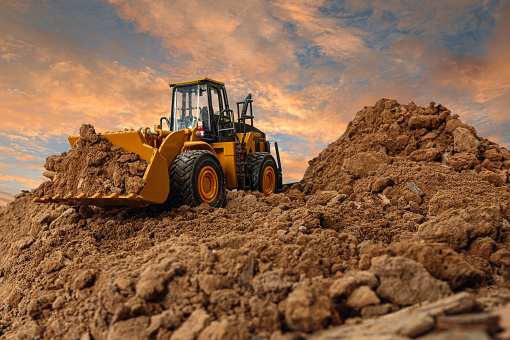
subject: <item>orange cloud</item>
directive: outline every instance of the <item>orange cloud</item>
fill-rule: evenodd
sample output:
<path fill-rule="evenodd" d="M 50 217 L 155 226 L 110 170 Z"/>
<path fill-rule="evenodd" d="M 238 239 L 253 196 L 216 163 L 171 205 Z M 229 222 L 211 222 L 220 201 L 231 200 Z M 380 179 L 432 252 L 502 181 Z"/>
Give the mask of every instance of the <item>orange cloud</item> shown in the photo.
<path fill-rule="evenodd" d="M 1 191 L 0 189 L 0 206 L 6 206 L 9 202 L 13 201 L 13 195 L 10 193 L 5 191 Z"/>
<path fill-rule="evenodd" d="M 343 4 L 347 14 L 373 8 L 366 25 L 411 32 L 406 36 L 393 32 L 395 38 L 387 47 L 374 43 L 369 30 L 347 25 L 341 16 L 325 15 L 320 10 L 332 5 L 330 1 L 238 1 L 233 8 L 231 1 L 202 2 L 197 0 L 151 1 L 110 0 L 120 17 L 134 25 L 139 32 L 146 32 L 157 39 L 166 50 L 167 63 L 146 62 L 147 66 L 132 66 L 95 53 L 63 34 L 36 30 L 9 19 L 0 20 L 0 38 L 0 134 L 20 147 L 2 146 L 0 158 L 8 156 L 25 161 L 45 161 L 33 151 L 48 152 L 33 141 L 75 134 L 82 122 L 91 123 L 101 132 L 129 127 L 151 126 L 169 112 L 171 99 L 168 82 L 194 79 L 206 76 L 226 82 L 231 104 L 253 92 L 256 125 L 271 136 L 282 134 L 301 141 L 290 150 L 285 150 L 290 144 L 281 144 L 285 176 L 297 181 L 307 166 L 306 160 L 316 156 L 324 145 L 338 138 L 357 111 L 383 97 L 394 98 L 403 103 L 414 102 L 425 106 L 432 100 L 441 102 L 454 112 L 475 122 L 488 133 L 491 121 L 508 121 L 510 67 L 508 5 L 502 2 L 495 15 L 496 29 L 487 44 L 487 55 L 454 54 L 445 46 L 437 45 L 436 35 L 455 33 L 455 21 L 475 0 L 446 4 L 438 0 L 407 5 L 398 0 L 387 0 L 378 3 L 362 0 Z M 4 2 L 18 12 L 30 10 L 30 3 Z M 395 14 L 396 22 L 378 26 L 387 11 Z M 504 133 L 497 131 L 490 134 L 503 138 Z M 306 151 L 299 150 L 306 144 Z"/>
<path fill-rule="evenodd" d="M 19 183 L 25 187 L 30 188 L 35 188 L 39 186 L 45 178 L 36 179 L 32 179 L 21 176 L 15 175 L 11 175 L 3 174 L 1 177 L 2 182 L 15 182 Z"/>

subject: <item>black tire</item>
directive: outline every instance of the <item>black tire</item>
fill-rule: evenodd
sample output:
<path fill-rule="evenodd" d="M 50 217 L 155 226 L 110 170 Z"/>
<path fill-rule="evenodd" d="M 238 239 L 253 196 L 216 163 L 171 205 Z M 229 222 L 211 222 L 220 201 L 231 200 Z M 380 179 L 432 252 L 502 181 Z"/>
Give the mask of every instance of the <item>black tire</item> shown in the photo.
<path fill-rule="evenodd" d="M 278 193 L 278 171 L 275 160 L 271 154 L 266 152 L 254 152 L 247 155 L 247 159 L 250 164 L 252 170 L 253 180 L 252 190 L 256 190 L 262 192 L 267 196 L 273 193 Z"/>
<path fill-rule="evenodd" d="M 174 207 L 185 205 L 195 207 L 205 202 L 214 207 L 223 207 L 226 203 L 225 177 L 220 163 L 213 153 L 203 150 L 185 151 L 178 155 L 173 162 L 169 170 L 170 184 L 170 193 L 167 202 Z M 202 179 L 201 183 L 198 182 Z"/>

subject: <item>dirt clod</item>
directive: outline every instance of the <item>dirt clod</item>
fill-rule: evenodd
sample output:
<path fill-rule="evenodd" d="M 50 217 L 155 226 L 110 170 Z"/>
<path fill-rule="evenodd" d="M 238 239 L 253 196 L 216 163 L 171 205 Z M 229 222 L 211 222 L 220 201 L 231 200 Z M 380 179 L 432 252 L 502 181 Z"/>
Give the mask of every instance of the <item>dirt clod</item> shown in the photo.
<path fill-rule="evenodd" d="M 115 193 L 122 195 L 133 193 L 138 194 L 144 186 L 146 182 L 143 178 L 148 162 L 142 159 L 136 154 L 128 152 L 119 147 L 115 146 L 106 138 L 96 133 L 94 127 L 88 124 L 82 124 L 80 131 L 80 138 L 75 143 L 72 149 L 59 155 L 51 156 L 46 160 L 45 166 L 48 176 L 53 180 L 43 183 L 36 192 L 40 196 L 47 196 L 52 197 L 59 194 L 63 197 L 72 194 L 76 196 L 83 193 L 89 197 L 97 193 L 109 195 Z"/>

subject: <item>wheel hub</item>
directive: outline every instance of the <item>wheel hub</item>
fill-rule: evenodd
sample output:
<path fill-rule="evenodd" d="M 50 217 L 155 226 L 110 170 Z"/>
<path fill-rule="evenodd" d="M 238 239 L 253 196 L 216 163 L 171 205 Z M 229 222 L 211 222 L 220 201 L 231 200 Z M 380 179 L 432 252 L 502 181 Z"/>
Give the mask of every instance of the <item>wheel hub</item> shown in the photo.
<path fill-rule="evenodd" d="M 262 186 L 265 196 L 267 196 L 274 192 L 275 185 L 276 181 L 276 178 L 274 170 L 271 166 L 267 166 L 264 170 L 262 180 Z"/>
<path fill-rule="evenodd" d="M 212 203 L 215 199 L 218 193 L 218 177 L 214 169 L 210 166 L 206 166 L 201 169 L 198 178 L 198 189 L 200 197 L 204 202 L 208 203 Z"/>

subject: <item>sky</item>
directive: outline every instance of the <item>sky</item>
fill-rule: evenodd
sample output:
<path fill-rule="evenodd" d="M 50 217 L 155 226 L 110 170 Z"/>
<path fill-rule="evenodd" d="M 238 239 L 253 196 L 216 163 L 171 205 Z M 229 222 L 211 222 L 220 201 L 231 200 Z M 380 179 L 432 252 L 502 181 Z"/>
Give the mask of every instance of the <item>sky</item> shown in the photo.
<path fill-rule="evenodd" d="M 510 146 L 510 0 L 424 0 L 420 1 L 386 0 L 371 1 L 367 0 L 226 0 L 208 1 L 186 0 L 33 0 L 0 0 L 0 205 L 5 205 L 20 191 L 37 187 L 43 180 L 45 157 L 69 150 L 67 136 L 76 135 L 82 123 L 93 124 L 98 132 L 153 126 L 170 111 L 171 93 L 168 83 L 208 77 L 225 83 L 231 104 L 243 100 L 249 92 L 254 96 L 255 125 L 280 145 L 285 183 L 300 180 L 310 160 L 329 144 L 339 138 L 358 111 L 382 98 L 393 98 L 403 105 L 412 101 L 425 107 L 432 101 L 444 105 L 465 122 L 476 127 L 478 134 L 506 146 Z"/>

